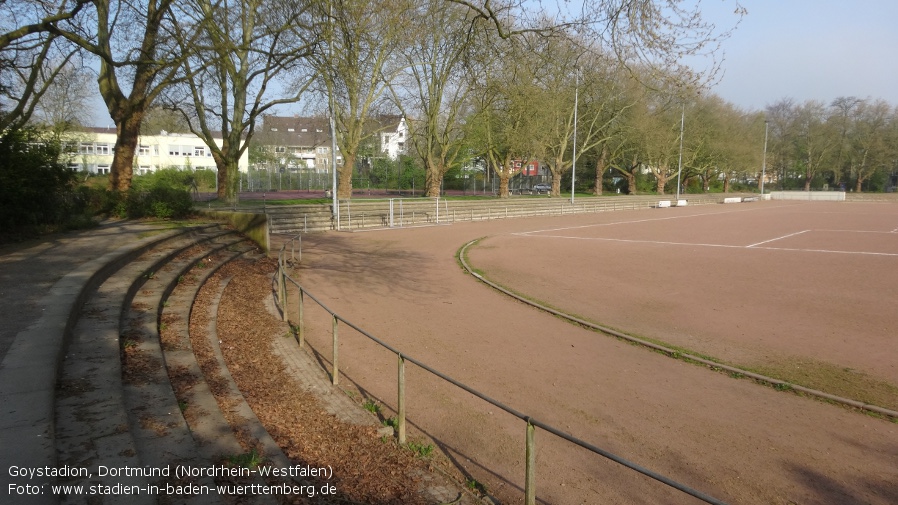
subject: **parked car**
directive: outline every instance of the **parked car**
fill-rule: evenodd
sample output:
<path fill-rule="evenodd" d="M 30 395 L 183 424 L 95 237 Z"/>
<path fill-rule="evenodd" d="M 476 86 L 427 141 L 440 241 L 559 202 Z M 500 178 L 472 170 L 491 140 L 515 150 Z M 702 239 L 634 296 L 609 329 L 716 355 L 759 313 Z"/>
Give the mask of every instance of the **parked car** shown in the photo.
<path fill-rule="evenodd" d="M 531 192 L 534 192 L 538 194 L 546 193 L 547 194 L 552 190 L 551 185 L 547 183 L 538 183 L 531 188 Z"/>

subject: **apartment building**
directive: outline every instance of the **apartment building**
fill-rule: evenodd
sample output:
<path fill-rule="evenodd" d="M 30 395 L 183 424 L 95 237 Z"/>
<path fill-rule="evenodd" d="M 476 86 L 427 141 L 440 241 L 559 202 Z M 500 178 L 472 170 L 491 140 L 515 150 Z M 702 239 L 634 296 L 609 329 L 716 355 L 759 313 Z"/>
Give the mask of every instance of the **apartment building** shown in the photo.
<path fill-rule="evenodd" d="M 176 168 L 184 170 L 217 169 L 210 150 L 203 140 L 191 133 L 175 133 L 162 131 L 157 135 L 141 135 L 138 140 L 138 145 L 133 167 L 135 174 L 145 174 L 163 168 Z M 95 174 L 108 174 L 111 166 L 117 136 L 115 128 L 90 127 L 69 133 L 65 139 L 69 153 L 67 163 L 70 168 Z M 238 165 L 241 172 L 248 171 L 248 155 L 246 151 L 241 158 Z M 221 146 L 221 139 L 217 138 L 216 143 Z"/>

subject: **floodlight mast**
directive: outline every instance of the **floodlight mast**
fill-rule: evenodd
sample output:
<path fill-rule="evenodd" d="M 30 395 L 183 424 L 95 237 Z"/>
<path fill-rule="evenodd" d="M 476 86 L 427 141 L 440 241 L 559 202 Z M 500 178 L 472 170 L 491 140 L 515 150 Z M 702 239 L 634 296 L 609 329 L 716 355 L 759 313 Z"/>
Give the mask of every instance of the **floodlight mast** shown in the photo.
<path fill-rule="evenodd" d="M 575 69 L 575 95 L 574 118 L 574 130 L 573 147 L 572 170 L 571 195 L 571 205 L 574 206 L 575 190 L 574 192 L 575 184 L 576 158 L 577 156 L 577 138 L 578 106 L 578 100 L 579 78 L 580 69 L 578 65 Z"/>
<path fill-rule="evenodd" d="M 335 120 L 334 116 L 335 112 L 334 96 L 333 87 L 330 88 L 328 101 L 329 109 L 329 122 L 331 133 L 331 157 L 332 179 L 332 215 L 334 219 L 336 230 L 340 231 L 340 218 L 339 201 L 337 193 L 337 185 L 338 181 L 337 174 L 336 135 Z M 335 29 L 333 11 L 333 3 L 329 5 L 330 11 L 331 25 L 330 40 L 328 46 L 329 55 L 333 57 L 333 32 Z"/>
<path fill-rule="evenodd" d="M 677 204 L 679 204 L 680 197 L 681 181 L 682 164 L 683 150 L 684 132 L 685 112 L 685 101 L 682 107 L 681 119 L 680 142 L 679 154 L 678 169 L 677 185 L 676 196 Z"/>
<path fill-rule="evenodd" d="M 768 130 L 769 122 L 765 118 L 765 126 L 764 147 L 762 165 L 762 173 L 760 187 L 762 198 L 764 194 L 764 187 L 766 176 L 766 159 L 768 136 Z"/>

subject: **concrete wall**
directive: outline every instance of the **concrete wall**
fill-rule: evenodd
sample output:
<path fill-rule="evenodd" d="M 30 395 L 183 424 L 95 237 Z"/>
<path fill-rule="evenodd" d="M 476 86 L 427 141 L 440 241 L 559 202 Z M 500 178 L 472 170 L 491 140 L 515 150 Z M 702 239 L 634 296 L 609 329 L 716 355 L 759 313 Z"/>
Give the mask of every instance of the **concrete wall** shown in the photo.
<path fill-rule="evenodd" d="M 841 191 L 775 191 L 770 193 L 772 200 L 793 200 L 816 201 L 845 201 L 846 197 L 846 193 Z"/>
<path fill-rule="evenodd" d="M 203 209 L 195 209 L 200 213 L 216 220 L 226 222 L 255 242 L 267 253 L 270 251 L 270 241 L 268 219 L 268 215 L 242 212 L 215 211 Z"/>

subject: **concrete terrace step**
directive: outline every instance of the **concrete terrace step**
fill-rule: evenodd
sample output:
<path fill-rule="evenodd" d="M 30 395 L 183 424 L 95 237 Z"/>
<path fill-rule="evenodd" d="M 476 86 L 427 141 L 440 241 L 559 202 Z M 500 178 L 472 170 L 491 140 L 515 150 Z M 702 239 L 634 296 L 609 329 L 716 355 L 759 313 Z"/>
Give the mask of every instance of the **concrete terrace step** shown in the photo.
<path fill-rule="evenodd" d="M 202 446 L 202 441 L 194 438 L 173 390 L 172 381 L 187 379 L 189 361 L 182 355 L 172 363 L 167 363 L 163 347 L 175 351 L 179 345 L 177 337 L 168 342 L 160 338 L 167 330 L 167 323 L 160 316 L 168 296 L 179 283 L 186 282 L 185 273 L 195 264 L 218 251 L 238 244 L 242 238 L 216 237 L 206 243 L 196 243 L 178 254 L 172 256 L 145 281 L 134 295 L 122 317 L 122 332 L 129 341 L 124 347 L 123 374 L 125 405 L 132 435 L 143 466 L 158 468 L 179 464 L 204 468 L 216 463 Z M 218 503 L 218 497 L 208 494 L 202 494 L 185 501 L 192 503 Z M 213 479 L 202 477 L 192 483 L 199 485 L 214 485 Z M 228 444 L 223 432 L 221 447 L 234 448 L 236 444 Z"/>
<path fill-rule="evenodd" d="M 156 246 L 126 265 L 104 282 L 86 302 L 73 332 L 61 372 L 56 399 L 57 452 L 60 464 L 81 468 L 95 468 L 99 465 L 114 467 L 140 467 L 147 466 L 133 437 L 132 425 L 125 408 L 126 400 L 122 386 L 121 352 L 121 316 L 124 308 L 143 283 L 156 276 L 154 272 L 168 261 L 199 243 L 241 240 L 232 233 L 214 227 L 178 236 Z M 150 481 L 139 477 L 130 478 L 110 475 L 106 477 L 60 479 L 60 484 L 146 485 Z M 106 502 L 154 503 L 155 497 L 130 496 L 126 498 L 107 497 Z M 65 503 L 84 503 L 85 496 L 72 495 L 61 499 Z"/>
<path fill-rule="evenodd" d="M 74 247 L 72 241 L 63 238 L 56 243 L 57 252 L 51 263 L 41 262 L 39 255 L 32 266 L 25 260 L 18 268 L 46 268 L 50 273 L 60 272 L 61 277 L 38 303 L 43 308 L 40 318 L 16 335 L 0 366 L 0 403 L 3 415 L 0 421 L 0 461 L 7 470 L 3 474 L 2 483 L 5 488 L 10 484 L 37 486 L 43 494 L 16 497 L 19 503 L 56 503 L 59 499 L 51 495 L 48 486 L 57 480 L 50 475 L 31 479 L 11 474 L 9 468 L 34 468 L 58 467 L 56 447 L 55 397 L 65 342 L 75 329 L 81 306 L 108 277 L 142 253 L 177 236 L 196 230 L 173 230 L 159 232 L 159 228 L 152 225 L 122 225 L 113 223 L 92 234 L 83 234 L 84 238 L 77 238 L 86 245 Z M 81 257 L 66 258 L 65 251 L 70 249 L 93 255 L 93 259 L 86 261 Z M 150 234 L 142 238 L 139 233 Z"/>

